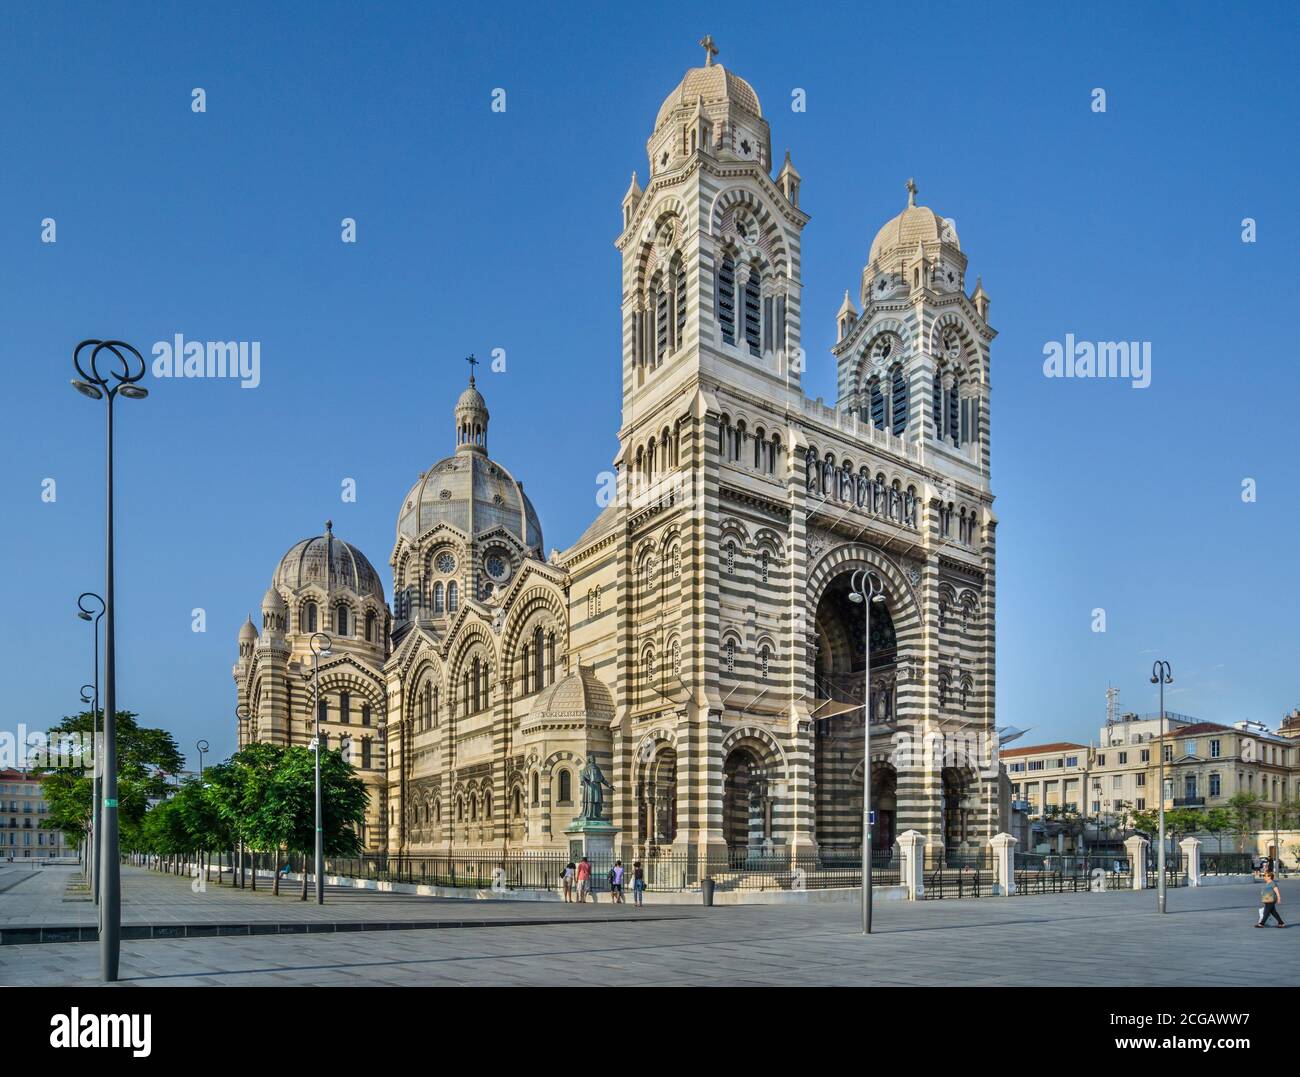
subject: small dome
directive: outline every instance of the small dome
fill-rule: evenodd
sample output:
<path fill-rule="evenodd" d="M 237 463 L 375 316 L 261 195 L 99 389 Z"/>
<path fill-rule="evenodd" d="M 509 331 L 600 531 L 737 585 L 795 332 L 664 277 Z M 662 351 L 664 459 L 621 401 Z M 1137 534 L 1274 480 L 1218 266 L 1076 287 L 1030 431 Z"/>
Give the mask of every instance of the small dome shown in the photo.
<path fill-rule="evenodd" d="M 282 611 L 288 608 L 282 596 L 275 586 L 269 587 L 261 602 L 263 610 Z"/>
<path fill-rule="evenodd" d="M 486 403 L 484 397 L 477 389 L 472 378 L 470 384 L 461 394 L 456 405 L 456 409 L 469 408 L 477 409 L 486 411 Z"/>
<path fill-rule="evenodd" d="M 241 627 L 239 631 L 239 639 L 241 642 L 246 641 L 256 640 L 258 636 L 258 630 L 252 622 L 250 617 Z"/>
<path fill-rule="evenodd" d="M 870 249 L 869 263 L 875 263 L 879 257 L 900 249 L 912 252 L 918 243 L 927 244 L 946 243 L 961 250 L 955 227 L 928 207 L 915 205 L 916 185 L 909 180 L 909 205 L 898 215 L 885 224 L 877 233 Z"/>
<path fill-rule="evenodd" d="M 613 719 L 615 709 L 612 694 L 591 667 L 579 664 L 577 670 L 566 675 L 541 691 L 531 713 L 536 716 L 561 717 L 593 716 Z"/>
<path fill-rule="evenodd" d="M 383 586 L 377 573 L 366 557 L 352 545 L 333 536 L 331 522 L 327 521 L 325 535 L 299 541 L 285 554 L 275 572 L 272 591 L 281 588 L 294 592 L 313 583 L 328 592 L 347 588 L 362 597 L 375 597 L 382 602 L 384 598 Z"/>
<path fill-rule="evenodd" d="M 741 77 L 729 71 L 722 64 L 711 64 L 707 66 L 689 69 L 680 83 L 665 99 L 658 113 L 655 124 L 656 131 L 677 106 L 693 104 L 698 96 L 706 106 L 720 102 L 737 105 L 758 118 L 762 117 L 760 102 L 751 85 Z"/>

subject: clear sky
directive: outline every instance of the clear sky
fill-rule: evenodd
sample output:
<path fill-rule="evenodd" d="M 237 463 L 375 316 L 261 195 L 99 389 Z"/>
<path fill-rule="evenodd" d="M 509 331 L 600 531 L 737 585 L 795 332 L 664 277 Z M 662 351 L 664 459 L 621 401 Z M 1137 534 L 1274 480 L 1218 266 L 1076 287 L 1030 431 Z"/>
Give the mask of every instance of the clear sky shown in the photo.
<path fill-rule="evenodd" d="M 150 380 L 151 398 L 118 405 L 119 705 L 175 732 L 187 752 L 202 735 L 220 756 L 232 751 L 236 634 L 287 547 L 333 520 L 336 534 L 362 548 L 387 582 L 399 503 L 420 472 L 452 450 L 450 409 L 465 380 L 464 354 L 506 349 L 507 372 L 479 376 L 492 413 L 490 450 L 525 483 L 541 517 L 547 548 L 571 544 L 595 514 L 596 475 L 611 464 L 619 418 L 619 204 L 663 98 L 704 54 L 695 42 L 707 31 L 760 96 L 778 160 L 787 147 L 803 177 L 806 392 L 834 399 L 833 319 L 845 287 L 855 292 L 874 231 L 905 206 L 904 180 L 915 175 L 922 202 L 953 220 L 993 303 L 993 484 L 998 517 L 998 717 L 1039 740 L 1095 737 L 1110 682 L 1127 710 L 1155 709 L 1149 670 L 1155 656 L 1174 665 L 1170 708 L 1213 720 L 1277 720 L 1300 699 L 1296 602 L 1298 516 L 1296 295 L 1298 123 L 1294 4 L 850 4 L 462 5 L 226 4 L 193 6 L 48 2 L 0 10 L 0 304 L 3 320 L 3 705 L 0 728 L 45 724 L 77 708 L 77 686 L 91 678 L 90 629 L 74 616 L 78 592 L 102 588 L 103 412 L 70 388 L 72 346 L 83 337 L 121 336 L 143 350 L 173 337 L 261 342 L 261 383 Z M 1043 377 L 1043 346 L 1065 339 L 1151 341 L 1152 384 Z M 342 218 L 357 220 L 357 243 L 340 242 Z M 1242 243 L 1244 217 L 1257 221 L 1257 243 Z M 340 500 L 343 479 L 357 481 L 356 503 Z M 193 88 L 206 90 L 206 113 L 191 111 Z M 206 610 L 206 633 L 191 631 L 193 608 Z M 43 219 L 56 220 L 56 243 L 42 243 Z M 493 89 L 506 90 L 506 112 L 491 111 Z M 791 111 L 794 89 L 806 91 L 806 112 Z"/>

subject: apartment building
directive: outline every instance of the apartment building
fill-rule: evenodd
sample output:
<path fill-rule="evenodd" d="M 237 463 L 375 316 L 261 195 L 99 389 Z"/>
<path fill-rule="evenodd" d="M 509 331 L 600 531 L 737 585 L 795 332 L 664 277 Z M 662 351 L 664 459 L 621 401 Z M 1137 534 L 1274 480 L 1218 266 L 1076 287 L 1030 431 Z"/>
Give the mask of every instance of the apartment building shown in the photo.
<path fill-rule="evenodd" d="M 65 847 L 62 833 L 48 825 L 48 805 L 44 798 L 40 780 L 25 770 L 7 769 L 0 771 L 0 861 L 75 855 L 75 851 Z"/>

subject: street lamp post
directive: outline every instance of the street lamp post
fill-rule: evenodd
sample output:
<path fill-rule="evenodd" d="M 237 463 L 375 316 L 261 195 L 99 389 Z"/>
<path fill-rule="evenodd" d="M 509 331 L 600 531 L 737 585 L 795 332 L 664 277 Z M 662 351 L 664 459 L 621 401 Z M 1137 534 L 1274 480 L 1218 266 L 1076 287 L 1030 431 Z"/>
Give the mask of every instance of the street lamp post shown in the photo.
<path fill-rule="evenodd" d="M 97 873 L 94 869 L 95 862 L 94 851 L 97 846 L 97 828 L 95 824 L 97 799 L 96 793 L 98 776 L 95 763 L 94 736 L 92 736 L 91 764 L 92 768 L 92 814 L 87 836 L 83 844 L 85 856 L 83 871 L 92 889 L 92 898 L 98 907 L 97 891 L 95 887 Z M 92 733 L 97 734 L 98 723 L 96 689 L 95 684 L 84 684 L 80 690 L 80 701 L 92 707 Z"/>
<path fill-rule="evenodd" d="M 863 935 L 870 934 L 872 921 L 872 815 L 870 807 L 871 799 L 871 698 L 870 687 L 871 667 L 870 654 L 872 605 L 884 602 L 884 588 L 880 576 L 868 569 L 859 569 L 852 574 L 850 600 L 864 606 L 864 648 L 865 656 L 863 713 L 864 727 L 863 742 L 864 746 L 862 884 L 861 906 Z"/>
<path fill-rule="evenodd" d="M 313 702 L 315 726 L 314 751 L 315 759 L 315 831 L 314 864 L 316 897 L 318 905 L 324 904 L 323 872 L 324 868 L 322 796 L 320 763 L 321 751 L 321 737 L 319 691 L 319 658 L 330 655 L 332 644 L 331 638 L 323 632 L 317 632 L 311 637 L 313 688 Z"/>
<path fill-rule="evenodd" d="M 1166 889 L 1165 868 L 1166 864 L 1165 789 L 1164 768 L 1165 746 L 1164 740 L 1165 718 L 1164 687 L 1173 682 L 1170 664 L 1162 659 L 1154 663 L 1150 682 L 1159 684 L 1160 711 L 1159 724 L 1160 731 L 1159 766 L 1158 776 L 1159 790 L 1159 833 L 1158 864 L 1158 913 L 1166 913 Z"/>
<path fill-rule="evenodd" d="M 99 621 L 104 615 L 106 606 L 101 596 L 92 592 L 86 592 L 78 597 L 78 618 L 92 623 L 94 638 L 94 676 L 92 714 L 92 859 L 91 875 L 92 897 L 97 907 L 100 899 L 98 857 L 100 845 L 100 802 L 101 782 L 99 733 L 100 729 L 99 696 Z M 98 602 L 98 611 L 92 606 L 87 608 L 87 601 Z M 83 685 L 82 701 L 90 702 L 85 698 Z"/>
<path fill-rule="evenodd" d="M 203 774 L 203 755 L 210 751 L 210 745 L 205 739 L 201 739 L 196 742 L 196 747 L 199 758 L 199 779 L 202 780 Z"/>
<path fill-rule="evenodd" d="M 243 735 L 245 731 L 244 723 L 250 720 L 251 716 L 250 708 L 245 704 L 238 704 L 235 712 L 240 736 L 238 747 L 242 748 L 245 744 L 245 739 Z M 242 838 L 240 838 L 238 845 L 238 887 L 243 889 L 245 884 L 244 849 Z M 249 737 L 251 741 L 251 730 Z"/>
<path fill-rule="evenodd" d="M 130 400 L 146 398 L 148 390 L 137 384 L 144 376 L 147 367 L 139 351 L 123 341 L 82 340 L 74 349 L 74 367 L 79 376 L 71 381 L 75 388 L 88 398 L 106 401 L 106 520 L 104 609 L 105 625 L 104 670 L 105 692 L 100 864 L 101 923 L 100 936 L 101 977 L 107 982 L 117 981 L 120 953 L 120 890 L 117 768 L 116 751 L 115 604 L 114 588 L 113 403 L 119 393 Z M 98 368 L 101 360 L 107 364 L 105 373 Z"/>

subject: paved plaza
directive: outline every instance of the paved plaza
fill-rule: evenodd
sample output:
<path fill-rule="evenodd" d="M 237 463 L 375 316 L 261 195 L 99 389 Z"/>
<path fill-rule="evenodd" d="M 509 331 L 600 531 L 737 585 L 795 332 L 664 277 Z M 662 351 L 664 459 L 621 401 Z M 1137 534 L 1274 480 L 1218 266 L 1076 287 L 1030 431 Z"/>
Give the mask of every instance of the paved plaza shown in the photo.
<path fill-rule="evenodd" d="M 566 906 L 560 903 L 484 902 L 331 891 L 326 906 L 211 886 L 205 894 L 192 894 L 189 880 L 129 869 L 124 872 L 124 920 L 128 923 L 169 916 L 176 922 L 313 919 L 442 920 L 446 929 L 123 941 L 121 986 L 248 985 L 311 986 L 358 985 L 883 985 L 916 986 L 991 985 L 1300 985 L 1300 931 L 1254 930 L 1254 882 L 1170 891 L 1168 915 L 1157 916 L 1153 892 L 877 903 L 873 936 L 860 936 L 856 905 L 700 907 Z M 94 942 L 0 946 L 0 985 L 92 985 L 97 982 L 98 950 Z M 8 889 L 0 872 L 0 928 L 44 916 L 47 923 L 70 923 L 74 906 L 93 919 L 89 904 L 62 902 L 72 869 L 47 868 Z M 1284 910 L 1300 906 L 1300 883 L 1283 882 Z"/>

